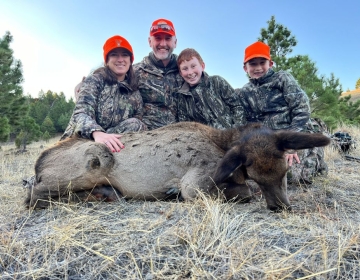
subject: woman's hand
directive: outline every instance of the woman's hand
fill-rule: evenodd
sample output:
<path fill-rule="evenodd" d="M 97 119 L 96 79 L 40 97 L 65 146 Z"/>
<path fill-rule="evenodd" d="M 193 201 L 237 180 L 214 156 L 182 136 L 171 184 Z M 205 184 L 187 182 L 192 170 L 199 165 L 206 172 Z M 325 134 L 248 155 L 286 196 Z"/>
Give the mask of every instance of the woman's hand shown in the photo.
<path fill-rule="evenodd" d="M 294 159 L 295 159 L 297 163 L 300 163 L 300 160 L 296 152 L 295 153 L 287 154 L 285 156 L 286 161 L 290 167 L 291 166 L 292 166 Z"/>
<path fill-rule="evenodd" d="M 120 152 L 125 146 L 121 143 L 119 139 L 123 136 L 122 135 L 116 134 L 109 134 L 99 131 L 95 131 L 91 133 L 95 141 L 96 142 L 105 144 L 112 152 Z"/>

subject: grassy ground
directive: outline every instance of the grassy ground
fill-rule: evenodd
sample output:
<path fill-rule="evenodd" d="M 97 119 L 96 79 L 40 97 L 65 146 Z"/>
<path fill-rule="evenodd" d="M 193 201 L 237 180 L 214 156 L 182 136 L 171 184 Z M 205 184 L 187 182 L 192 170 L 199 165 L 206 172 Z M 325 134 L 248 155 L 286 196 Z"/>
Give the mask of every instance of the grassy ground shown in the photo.
<path fill-rule="evenodd" d="M 223 203 L 203 197 L 192 203 L 125 201 L 110 203 L 54 204 L 51 208 L 40 210 L 28 210 L 22 205 L 26 192 L 21 185 L 22 178 L 32 175 L 34 162 L 43 149 L 53 144 L 53 143 L 35 143 L 29 147 L 28 152 L 19 154 L 10 146 L 3 146 L 0 155 L 0 279 L 217 279 L 360 279 L 360 185 L 359 162 L 346 161 L 336 150 L 326 147 L 326 158 L 329 168 L 328 177 L 317 179 L 311 188 L 305 189 L 300 186 L 292 186 L 289 190 L 289 196 L 294 212 L 273 213 L 266 209 L 266 204 L 260 192 L 255 192 L 253 201 L 246 204 Z M 344 127 L 355 139 L 360 139 L 360 129 Z M 351 155 L 360 157 L 360 150 L 354 150 Z"/>

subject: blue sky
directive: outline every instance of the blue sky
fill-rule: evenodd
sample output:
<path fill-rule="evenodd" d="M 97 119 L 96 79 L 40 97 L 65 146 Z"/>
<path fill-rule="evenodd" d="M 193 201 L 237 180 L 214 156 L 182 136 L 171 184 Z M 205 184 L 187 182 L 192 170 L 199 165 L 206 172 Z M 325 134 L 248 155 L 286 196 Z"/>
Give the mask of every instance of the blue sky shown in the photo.
<path fill-rule="evenodd" d="M 344 90 L 355 88 L 355 83 L 360 77 L 360 0 L 304 0 L 300 1 L 272 0 L 245 1 L 239 0 L 214 0 L 151 1 L 145 0 L 121 1 L 43 0 L 24 1 L 17 0 L 0 0 L 0 36 L 4 35 L 6 31 L 10 31 L 14 38 L 12 46 L 15 58 L 23 61 L 24 93 L 37 97 L 40 90 L 62 92 L 68 97 L 72 96 L 75 85 L 88 73 L 102 64 L 102 47 L 106 39 L 117 34 L 126 37 L 133 47 L 137 63 L 151 51 L 147 41 L 151 24 L 155 19 L 164 18 L 172 20 L 175 26 L 178 44 L 174 52 L 178 54 L 183 48 L 194 47 L 202 56 L 206 65 L 205 71 L 212 75 L 221 75 L 235 88 L 242 87 L 248 80 L 242 68 L 244 49 L 259 38 L 261 28 L 266 28 L 268 20 L 274 15 L 277 22 L 287 27 L 298 40 L 298 45 L 294 48 L 293 55 L 299 54 L 308 55 L 316 64 L 319 73 L 327 77 L 332 73 L 339 78 Z"/>

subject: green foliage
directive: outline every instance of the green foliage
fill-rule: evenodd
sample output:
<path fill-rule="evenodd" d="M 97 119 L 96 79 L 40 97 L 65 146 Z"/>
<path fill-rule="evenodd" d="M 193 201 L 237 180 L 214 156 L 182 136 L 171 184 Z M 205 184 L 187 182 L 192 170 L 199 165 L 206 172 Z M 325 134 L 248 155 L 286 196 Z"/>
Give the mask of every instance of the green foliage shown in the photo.
<path fill-rule="evenodd" d="M 64 93 L 57 94 L 50 91 L 45 93 L 41 91 L 38 98 L 24 97 L 21 85 L 23 80 L 22 71 L 22 65 L 20 61 L 14 59 L 13 55 L 13 51 L 10 47 L 13 38 L 9 32 L 6 32 L 4 36 L 0 39 L 0 141 L 6 141 L 9 137 L 10 133 L 15 136 L 19 145 L 23 145 L 25 150 L 27 144 L 39 137 L 40 130 L 40 125 L 45 133 L 45 130 L 51 135 L 57 132 L 62 133 L 65 129 L 75 106 L 73 99 L 71 99 L 67 103 Z M 28 128 L 35 129 L 32 131 Z"/>
<path fill-rule="evenodd" d="M 267 21 L 268 25 L 267 29 L 262 28 L 260 32 L 260 37 L 257 39 L 269 45 L 271 49 L 271 54 L 272 60 L 276 63 L 276 67 L 280 67 L 280 70 L 285 60 L 286 56 L 292 52 L 292 48 L 296 46 L 297 42 L 295 38 L 288 29 L 281 24 L 276 23 L 275 16 L 272 16 L 269 21 Z"/>
<path fill-rule="evenodd" d="M 57 94 L 49 90 L 45 94 L 42 90 L 39 94 L 39 97 L 34 99 L 30 97 L 30 110 L 29 115 L 35 119 L 36 123 L 40 125 L 43 132 L 48 131 L 52 135 L 55 133 L 63 133 L 68 124 L 74 108 L 75 104 L 72 98 L 67 102 L 64 93 Z M 52 123 L 52 125 L 49 124 L 49 119 Z"/>
<path fill-rule="evenodd" d="M 36 123 L 34 119 L 28 116 L 27 116 L 21 121 L 20 128 L 20 132 L 17 136 L 15 140 L 15 143 L 17 147 L 23 146 L 23 149 L 26 150 L 26 145 L 31 143 L 33 141 L 38 141 L 40 137 L 42 134 L 40 130 L 40 126 Z"/>
<path fill-rule="evenodd" d="M 41 130 L 43 133 L 47 132 L 52 136 L 54 135 L 56 131 L 54 125 L 54 124 L 50 117 L 48 115 L 44 120 L 42 124 L 41 125 Z"/>
<path fill-rule="evenodd" d="M 359 89 L 360 87 L 360 78 L 359 78 L 356 83 L 355 88 L 355 89 Z"/>
<path fill-rule="evenodd" d="M 47 143 L 48 143 L 51 137 L 48 131 L 45 131 L 42 136 L 42 139 Z"/>
<path fill-rule="evenodd" d="M 355 102 L 350 101 L 352 95 L 348 95 L 348 96 L 340 98 L 339 101 L 339 106 L 342 118 L 341 121 L 346 124 L 349 125 L 356 125 L 360 124 L 360 100 L 359 100 Z"/>
<path fill-rule="evenodd" d="M 12 42 L 13 38 L 9 32 L 6 32 L 4 36 L 0 40 L 0 140 L 8 139 L 10 132 L 16 132 L 22 119 L 28 112 L 28 106 L 26 102 L 26 99 L 23 95 L 23 91 L 21 85 L 23 81 L 22 72 L 22 65 L 20 61 L 13 58 L 13 51 L 10 47 L 10 43 Z"/>
<path fill-rule="evenodd" d="M 59 125 L 62 131 L 66 131 L 65 130 L 68 124 L 72 114 L 73 113 L 69 111 L 66 113 L 61 114 L 61 115 L 58 121 L 58 125 Z"/>
<path fill-rule="evenodd" d="M 35 120 L 37 124 L 42 124 L 48 113 L 48 106 L 39 98 L 31 99 L 33 98 L 29 97 L 30 101 L 30 108 L 29 115 Z"/>
<path fill-rule="evenodd" d="M 10 132 L 10 127 L 8 119 L 5 117 L 0 117 L 0 142 L 4 142 L 8 140 Z"/>

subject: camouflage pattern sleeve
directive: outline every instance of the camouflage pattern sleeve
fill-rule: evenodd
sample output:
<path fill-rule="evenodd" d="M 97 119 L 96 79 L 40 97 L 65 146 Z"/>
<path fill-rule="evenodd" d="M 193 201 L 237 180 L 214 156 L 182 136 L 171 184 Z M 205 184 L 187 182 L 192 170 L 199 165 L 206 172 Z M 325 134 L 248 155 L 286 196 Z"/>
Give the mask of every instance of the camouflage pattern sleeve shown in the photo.
<path fill-rule="evenodd" d="M 263 77 L 255 79 L 250 78 L 249 82 L 240 89 L 236 90 L 236 94 L 238 95 L 245 111 L 243 117 L 248 122 L 261 122 L 266 126 L 275 130 L 284 129 L 288 129 L 296 131 L 304 130 L 309 119 L 310 115 L 310 111 L 309 102 L 306 94 L 299 86 L 291 74 L 285 71 L 274 72 L 271 68 Z"/>
<path fill-rule="evenodd" d="M 309 100 L 306 94 L 300 87 L 297 82 L 291 74 L 285 71 L 279 71 L 279 77 L 281 81 L 281 84 L 284 98 L 288 104 L 290 110 L 290 114 L 291 122 L 289 129 L 295 130 L 297 131 L 302 130 L 306 127 L 306 123 L 307 123 L 310 117 L 310 109 Z"/>
<path fill-rule="evenodd" d="M 189 116 L 189 111 L 187 107 L 184 99 L 182 98 L 180 98 L 180 93 L 178 93 L 176 97 L 177 97 L 177 115 L 176 120 L 177 122 L 188 121 L 192 121 L 192 120 Z"/>
<path fill-rule="evenodd" d="M 236 112 L 234 116 L 234 121 L 236 125 L 246 125 L 248 122 L 246 118 L 246 111 L 244 106 L 242 102 L 241 101 L 241 96 L 240 92 L 241 90 L 242 89 L 238 88 L 234 90 L 234 93 L 236 97 L 239 101 L 240 102 L 240 106 L 238 110 L 236 110 Z"/>
<path fill-rule="evenodd" d="M 235 124 L 236 125 L 242 125 L 244 122 L 244 109 L 241 103 L 239 95 L 237 94 L 233 88 L 225 79 L 220 76 L 213 76 L 215 79 L 216 84 L 215 88 L 219 89 L 219 93 L 225 104 L 230 108 L 231 114 L 232 117 Z"/>
<path fill-rule="evenodd" d="M 101 131 L 105 132 L 120 125 L 127 130 L 135 128 L 134 123 L 138 121 L 141 122 L 143 115 L 143 102 L 142 97 L 139 91 L 132 91 L 126 80 L 110 84 L 105 82 L 101 73 L 93 74 L 86 78 L 81 88 L 78 100 L 76 104 L 68 126 L 61 140 L 76 134 L 80 137 L 92 139 L 92 132 L 97 131 Z M 132 124 L 131 121 L 123 122 L 130 119 L 135 119 Z M 124 126 L 129 125 L 129 127 Z"/>
<path fill-rule="evenodd" d="M 143 116 L 143 100 L 139 90 L 136 91 L 132 93 L 132 99 L 135 101 L 131 104 L 134 104 L 133 109 L 133 116 L 131 117 L 139 118 L 137 119 L 142 120 Z"/>
<path fill-rule="evenodd" d="M 75 125 L 73 133 L 75 133 L 84 138 L 92 139 L 91 135 L 93 131 L 106 131 L 96 122 L 96 110 L 98 99 L 98 95 L 102 90 L 104 86 L 104 82 L 99 76 L 89 75 L 85 80 L 82 87 L 79 93 L 79 98 L 75 106 L 72 117 L 72 121 Z"/>

